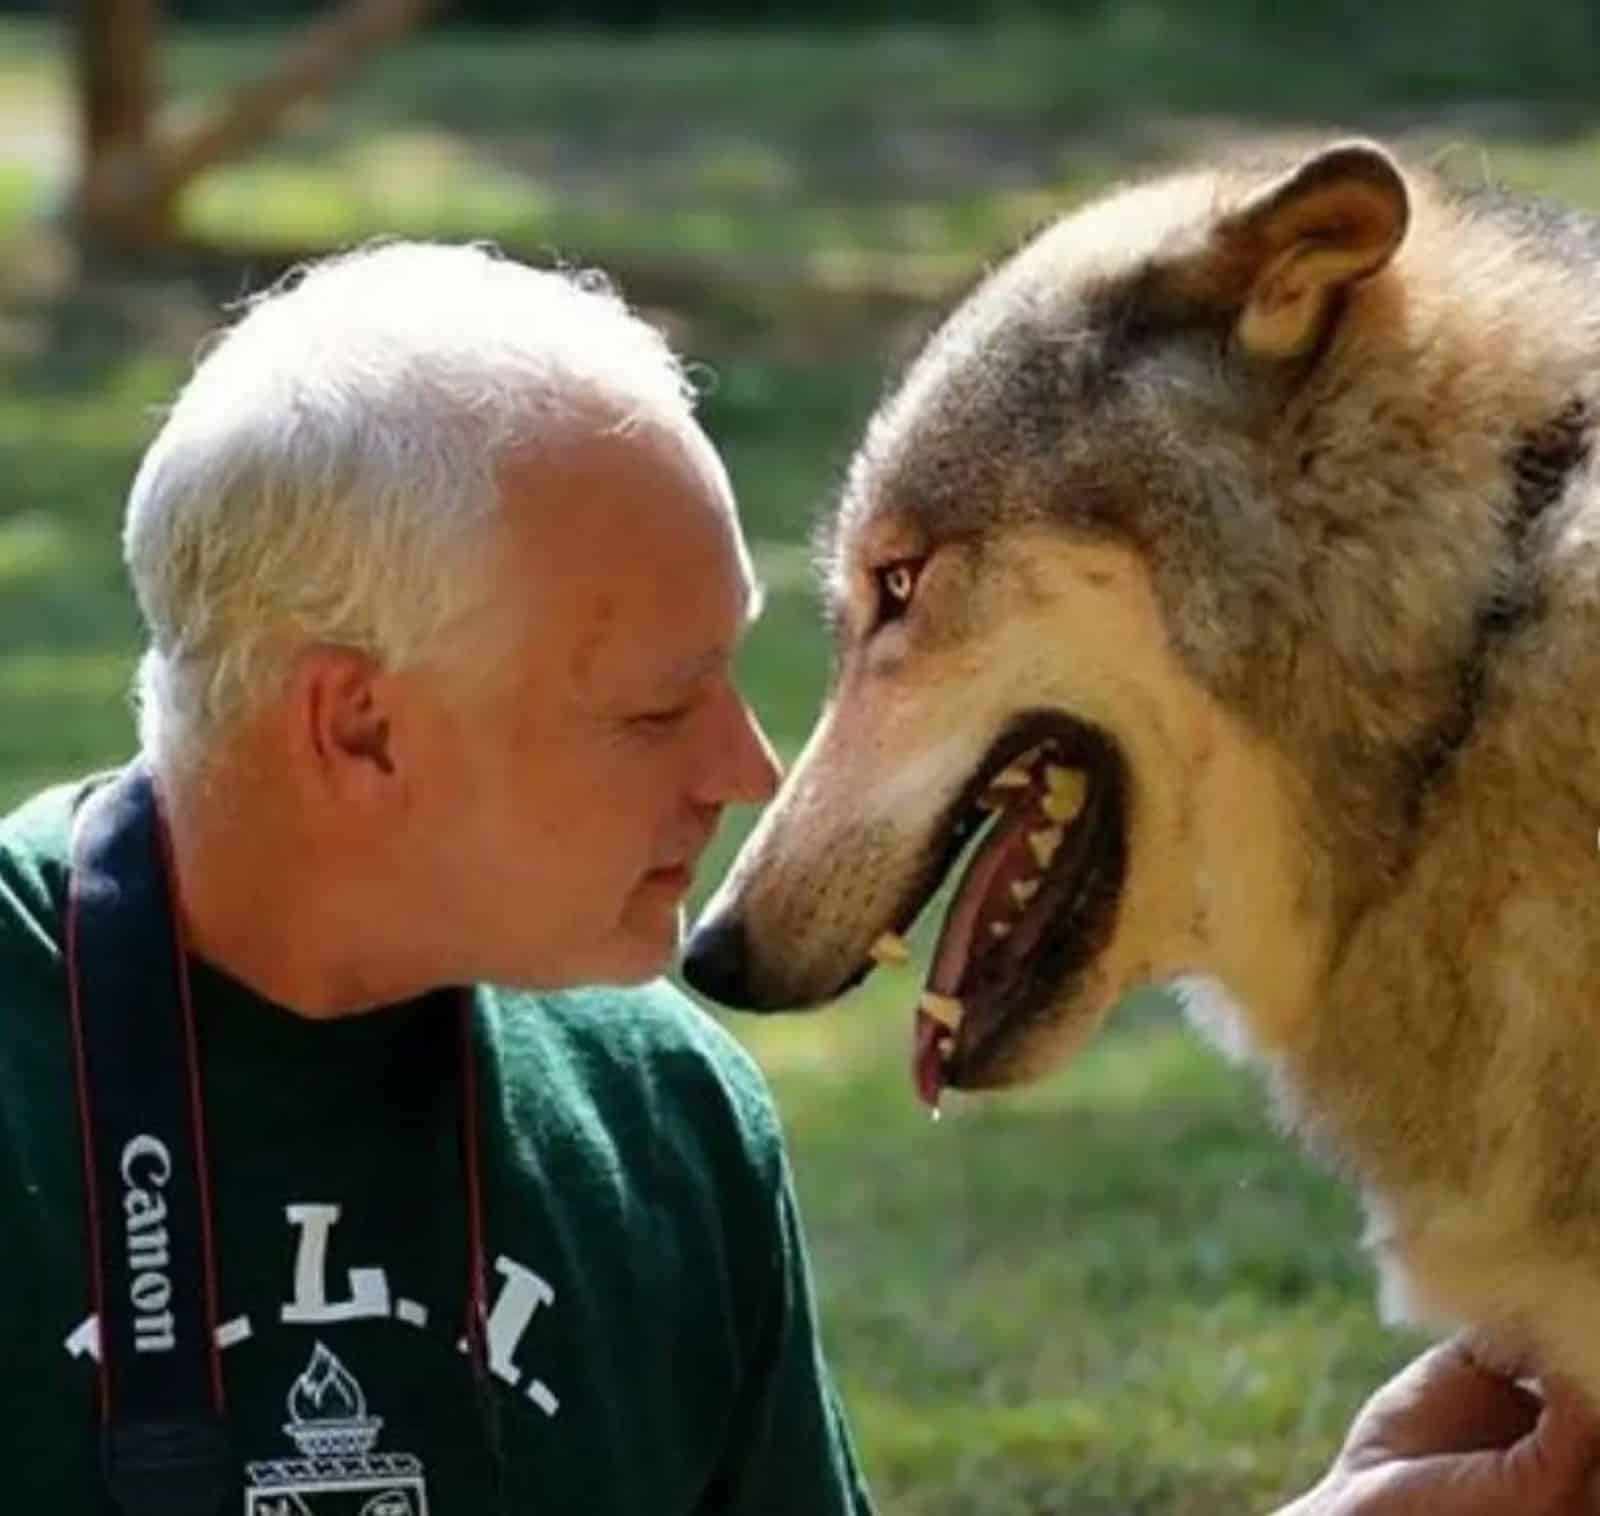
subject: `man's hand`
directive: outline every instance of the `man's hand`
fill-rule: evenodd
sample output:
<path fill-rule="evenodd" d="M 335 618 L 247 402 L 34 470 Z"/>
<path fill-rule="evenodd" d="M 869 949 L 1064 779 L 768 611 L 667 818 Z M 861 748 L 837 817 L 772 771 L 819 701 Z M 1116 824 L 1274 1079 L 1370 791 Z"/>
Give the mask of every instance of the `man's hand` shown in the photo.
<path fill-rule="evenodd" d="M 1355 1420 L 1343 1450 L 1321 1484 L 1278 1516 L 1557 1516 L 1596 1516 L 1600 1509 L 1589 1489 L 1600 1463 L 1600 1416 L 1571 1384 L 1553 1378 L 1542 1385 L 1542 1398 L 1474 1358 L 1464 1338 L 1430 1349 L 1373 1396 Z"/>

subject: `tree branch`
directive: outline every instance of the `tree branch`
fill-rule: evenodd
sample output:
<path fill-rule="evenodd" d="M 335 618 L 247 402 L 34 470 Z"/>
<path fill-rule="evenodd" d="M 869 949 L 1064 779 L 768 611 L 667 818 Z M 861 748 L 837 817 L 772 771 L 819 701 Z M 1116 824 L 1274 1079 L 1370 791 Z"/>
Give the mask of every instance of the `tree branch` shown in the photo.
<path fill-rule="evenodd" d="M 213 165 L 243 155 L 273 133 L 286 113 L 303 98 L 327 92 L 374 50 L 418 25 L 435 8 L 436 0 L 351 0 L 330 15 L 311 24 L 292 44 L 276 68 L 264 78 L 245 86 L 226 100 L 214 114 L 157 146 L 154 176 L 162 194 L 174 197 L 183 185 Z"/>
<path fill-rule="evenodd" d="M 268 75 L 239 89 L 199 122 L 165 136 L 136 132 L 140 107 L 150 108 L 134 84 L 149 79 L 156 24 L 156 0 L 79 0 L 86 7 L 80 26 L 80 82 L 86 151 L 75 205 L 85 227 L 109 245 L 146 248 L 169 244 L 176 234 L 176 205 L 186 184 L 214 165 L 243 155 L 270 136 L 299 101 L 328 91 L 376 49 L 413 28 L 435 9 L 440 0 L 351 0 L 303 29 Z M 130 74 L 124 86 L 106 85 L 120 70 Z M 123 64 L 108 59 L 107 48 L 123 50 Z"/>

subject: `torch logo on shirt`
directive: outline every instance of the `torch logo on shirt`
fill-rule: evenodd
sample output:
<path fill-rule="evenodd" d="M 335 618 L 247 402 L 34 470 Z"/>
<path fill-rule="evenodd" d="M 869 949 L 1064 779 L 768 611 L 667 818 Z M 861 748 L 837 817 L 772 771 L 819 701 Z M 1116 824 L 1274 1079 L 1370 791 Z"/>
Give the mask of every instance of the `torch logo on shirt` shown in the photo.
<path fill-rule="evenodd" d="M 369 1413 L 361 1385 L 333 1353 L 318 1341 L 306 1369 L 296 1378 L 287 1398 L 289 1417 L 284 1429 L 298 1450 L 299 1457 L 248 1463 L 244 1516 L 428 1516 L 424 1469 L 413 1455 L 373 1451 L 384 1421 Z"/>

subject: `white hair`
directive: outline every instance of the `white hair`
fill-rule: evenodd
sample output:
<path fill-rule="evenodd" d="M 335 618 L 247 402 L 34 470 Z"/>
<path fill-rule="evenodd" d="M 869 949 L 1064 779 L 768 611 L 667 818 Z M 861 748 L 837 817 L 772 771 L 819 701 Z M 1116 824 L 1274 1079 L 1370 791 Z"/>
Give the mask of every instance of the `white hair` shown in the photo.
<path fill-rule="evenodd" d="M 151 643 L 137 675 L 141 742 L 157 768 L 202 767 L 229 730 L 278 690 L 296 651 L 316 643 L 360 649 L 390 669 L 414 666 L 444 646 L 450 626 L 484 597 L 486 524 L 498 509 L 498 469 L 509 451 L 534 452 L 580 422 L 681 421 L 692 413 L 693 389 L 662 335 L 626 307 L 601 276 L 538 271 L 479 247 L 395 242 L 310 265 L 256 300 L 199 364 L 145 456 L 127 502 L 124 553 Z"/>

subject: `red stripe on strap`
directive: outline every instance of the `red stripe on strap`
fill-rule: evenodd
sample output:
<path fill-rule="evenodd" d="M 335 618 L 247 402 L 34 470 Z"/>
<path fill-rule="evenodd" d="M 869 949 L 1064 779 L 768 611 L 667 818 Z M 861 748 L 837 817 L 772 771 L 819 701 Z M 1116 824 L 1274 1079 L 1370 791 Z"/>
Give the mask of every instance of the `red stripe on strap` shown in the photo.
<path fill-rule="evenodd" d="M 64 947 L 76 1077 L 76 1100 L 79 1119 L 87 1217 L 87 1238 L 91 1300 L 99 1339 L 95 1352 L 102 1424 L 109 1422 L 112 1400 L 110 1357 L 105 1345 L 106 1323 L 103 1290 L 103 1243 L 99 1220 L 99 1198 L 92 1139 L 93 1127 L 77 961 L 79 901 L 78 875 L 75 869 L 70 872 Z"/>
<path fill-rule="evenodd" d="M 201 1228 L 208 1358 L 214 1408 L 220 1417 L 225 1413 L 224 1381 L 218 1332 L 220 1309 L 208 1142 L 203 1100 L 197 1030 L 190 987 L 188 943 L 182 917 L 182 906 L 170 835 L 163 812 L 159 792 L 152 781 L 158 837 L 170 892 L 170 915 L 177 961 L 177 981 L 187 1066 Z"/>

